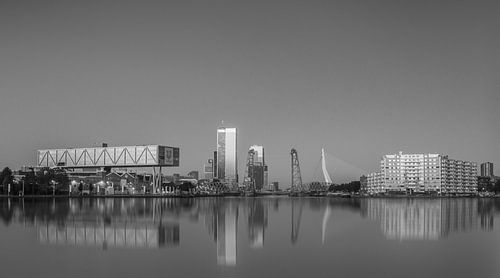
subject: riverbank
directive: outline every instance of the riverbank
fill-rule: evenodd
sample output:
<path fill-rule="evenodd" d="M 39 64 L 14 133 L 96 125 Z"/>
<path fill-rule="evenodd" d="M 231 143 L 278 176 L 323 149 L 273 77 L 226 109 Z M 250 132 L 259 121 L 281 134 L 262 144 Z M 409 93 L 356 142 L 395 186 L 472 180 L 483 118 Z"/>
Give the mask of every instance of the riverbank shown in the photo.
<path fill-rule="evenodd" d="M 194 198 L 217 197 L 223 198 L 226 197 L 244 197 L 248 198 L 261 197 L 281 197 L 300 198 L 304 197 L 321 198 L 372 198 L 376 199 L 380 198 L 399 199 L 432 199 L 441 198 L 445 199 L 450 198 L 500 198 L 500 194 L 488 196 L 470 195 L 447 196 L 433 195 L 380 195 L 366 196 L 353 194 L 335 195 L 302 194 L 295 194 L 291 195 L 286 192 L 268 193 L 256 193 L 249 195 L 241 194 L 234 192 L 222 194 L 142 194 L 138 194 L 130 195 L 126 194 L 94 195 L 28 195 L 23 196 L 11 195 L 0 195 L 1 200 L 9 198 L 14 199 L 46 199 L 50 198 L 65 199 L 92 199 L 121 198 Z"/>

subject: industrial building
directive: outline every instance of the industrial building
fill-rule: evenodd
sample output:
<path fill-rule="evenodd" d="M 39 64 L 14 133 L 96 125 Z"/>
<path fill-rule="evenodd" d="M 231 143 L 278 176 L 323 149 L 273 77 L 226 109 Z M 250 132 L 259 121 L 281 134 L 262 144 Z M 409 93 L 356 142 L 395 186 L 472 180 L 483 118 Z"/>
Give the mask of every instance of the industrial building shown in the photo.
<path fill-rule="evenodd" d="M 37 150 L 37 167 L 83 168 L 132 167 L 172 167 L 179 166 L 179 148 L 156 145 L 134 146 L 125 146 L 109 147 L 105 144 L 101 147 L 75 148 Z"/>
<path fill-rule="evenodd" d="M 77 148 L 51 149 L 37 150 L 37 168 L 49 167 L 50 168 L 55 167 L 67 169 L 69 178 L 77 182 L 82 182 L 90 184 L 101 183 L 109 179 L 113 179 L 120 182 L 122 190 L 125 184 L 130 184 L 129 180 L 133 179 L 140 182 L 136 182 L 133 184 L 142 186 L 153 185 L 152 192 L 157 192 L 162 183 L 162 167 L 175 167 L 179 166 L 179 160 L 180 152 L 179 148 L 160 145 L 114 146 L 110 147 L 105 143 L 99 147 Z M 152 168 L 153 173 L 151 182 L 148 178 L 134 175 L 134 178 L 121 176 L 124 174 L 111 174 L 111 169 L 124 168 L 133 168 L 131 167 Z M 159 171 L 155 171 L 158 167 Z"/>

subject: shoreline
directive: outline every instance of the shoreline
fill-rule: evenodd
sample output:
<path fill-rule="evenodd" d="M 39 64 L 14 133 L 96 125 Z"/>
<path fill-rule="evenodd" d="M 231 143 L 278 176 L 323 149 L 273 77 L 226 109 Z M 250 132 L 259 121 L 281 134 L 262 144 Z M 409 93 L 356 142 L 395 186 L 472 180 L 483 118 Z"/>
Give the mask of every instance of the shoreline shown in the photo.
<path fill-rule="evenodd" d="M 351 199 L 371 198 L 376 199 L 380 198 L 391 199 L 443 199 L 466 198 L 500 198 L 500 195 L 486 196 L 412 196 L 392 195 L 384 196 L 366 196 L 352 195 L 347 197 L 345 196 L 311 195 L 295 196 L 291 196 L 288 194 L 266 194 L 251 196 L 230 194 L 204 195 L 163 195 L 141 194 L 137 194 L 135 195 L 87 195 L 81 196 L 75 195 L 71 196 L 63 195 L 27 195 L 23 196 L 13 195 L 0 195 L 0 199 L 95 199 L 118 198 L 157 198 L 161 199 L 174 198 L 218 198 L 235 197 L 250 198 L 273 197 L 305 198 L 325 198 L 346 199 L 353 198 Z"/>

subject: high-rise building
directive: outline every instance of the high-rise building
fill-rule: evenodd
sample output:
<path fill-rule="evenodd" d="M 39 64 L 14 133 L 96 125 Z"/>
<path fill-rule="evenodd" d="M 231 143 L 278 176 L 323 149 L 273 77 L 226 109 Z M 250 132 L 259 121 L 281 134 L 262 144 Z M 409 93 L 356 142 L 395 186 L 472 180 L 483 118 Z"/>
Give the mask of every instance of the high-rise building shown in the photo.
<path fill-rule="evenodd" d="M 264 165 L 265 163 L 264 151 L 264 147 L 262 146 L 256 145 L 252 145 L 249 149 L 254 151 L 255 155 L 254 156 L 254 164 L 259 165 Z"/>
<path fill-rule="evenodd" d="M 272 182 L 271 186 L 271 190 L 274 191 L 279 191 L 279 182 Z"/>
<path fill-rule="evenodd" d="M 254 180 L 255 184 L 255 188 L 259 190 L 265 187 L 267 187 L 268 183 L 268 168 L 266 164 L 265 163 L 265 156 L 264 147 L 262 146 L 254 145 L 249 148 L 249 149 L 254 151 L 254 155 L 253 168 L 251 172 L 249 168 L 248 171 L 253 173 Z"/>
<path fill-rule="evenodd" d="M 494 175 L 493 163 L 489 162 L 484 162 L 486 163 L 481 163 L 480 168 L 480 172 L 481 176 L 486 177 L 493 177 Z"/>
<path fill-rule="evenodd" d="M 204 165 L 204 178 L 208 180 L 212 180 L 214 177 L 214 160 L 212 159 L 208 159 L 207 164 Z"/>
<path fill-rule="evenodd" d="M 433 154 L 404 154 L 400 152 L 397 154 L 391 154 L 383 156 L 380 165 L 380 172 L 372 173 L 368 175 L 367 184 L 367 192 L 373 194 L 390 192 L 409 193 L 469 193 L 473 193 L 477 192 L 477 164 L 474 162 L 449 159 L 447 155 Z"/>
<path fill-rule="evenodd" d="M 217 173 L 217 151 L 213 151 L 212 168 L 213 176 L 214 180 L 216 178 L 218 178 Z"/>
<path fill-rule="evenodd" d="M 219 127 L 217 131 L 217 178 L 220 180 L 229 184 L 236 185 L 238 181 L 237 160 L 237 129 L 230 127 Z"/>

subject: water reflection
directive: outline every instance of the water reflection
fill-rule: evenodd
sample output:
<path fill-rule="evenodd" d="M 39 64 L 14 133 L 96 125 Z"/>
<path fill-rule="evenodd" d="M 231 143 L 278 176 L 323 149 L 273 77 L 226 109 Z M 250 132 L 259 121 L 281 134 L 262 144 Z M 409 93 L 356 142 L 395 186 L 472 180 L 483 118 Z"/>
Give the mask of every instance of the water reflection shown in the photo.
<path fill-rule="evenodd" d="M 205 219 L 205 224 L 209 233 L 217 245 L 217 261 L 219 265 L 236 265 L 237 237 L 238 209 L 238 204 L 230 200 L 225 201 L 219 198 L 215 198 L 211 199 L 205 199 L 199 203 L 201 205 L 200 209 Z"/>
<path fill-rule="evenodd" d="M 450 235 L 454 233 L 467 232 L 481 229 L 485 231 L 489 231 L 493 229 L 493 201 L 488 199 L 477 199 L 473 198 L 461 199 L 379 199 L 375 198 L 362 200 L 362 214 L 367 216 L 369 219 L 378 221 L 383 233 L 388 239 L 405 240 L 436 240 Z"/>
<path fill-rule="evenodd" d="M 267 227 L 268 223 L 268 206 L 265 206 L 263 200 L 258 198 L 254 198 L 249 200 L 248 209 L 248 231 L 250 244 L 252 248 L 263 248 L 264 246 L 265 231 Z"/>
<path fill-rule="evenodd" d="M 494 214 L 500 209 L 499 202 L 493 199 L 391 199 L 375 198 L 351 199 L 317 198 L 216 198 L 182 199 L 111 198 L 103 199 L 0 199 L 0 216 L 6 227 L 15 222 L 35 231 L 40 244 L 95 247 L 105 250 L 115 248 L 133 248 L 142 249 L 179 247 L 184 234 L 182 227 L 184 221 L 201 224 L 202 229 L 209 235 L 216 247 L 217 265 L 235 266 L 237 262 L 239 231 L 245 231 L 248 235 L 248 246 L 252 249 L 261 249 L 265 247 L 267 230 L 275 223 L 288 223 L 291 244 L 295 245 L 301 240 L 301 236 L 319 235 L 315 231 L 321 231 L 321 237 L 315 240 L 324 244 L 328 235 L 328 228 L 338 225 L 342 225 L 342 221 L 329 220 L 339 216 L 339 212 L 350 212 L 349 217 L 372 220 L 365 225 L 376 222 L 381 232 L 388 240 L 436 240 L 448 237 L 452 234 L 469 232 L 477 230 L 492 231 L 494 226 Z M 310 218 L 307 226 L 301 227 L 305 216 Z M 247 226 L 239 230 L 237 225 Z"/>

